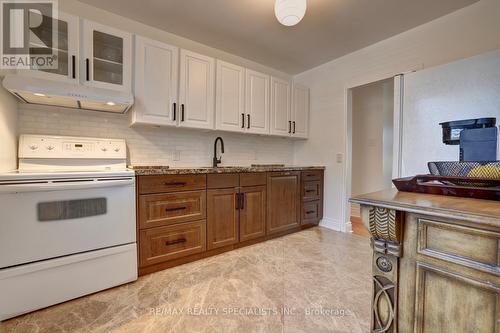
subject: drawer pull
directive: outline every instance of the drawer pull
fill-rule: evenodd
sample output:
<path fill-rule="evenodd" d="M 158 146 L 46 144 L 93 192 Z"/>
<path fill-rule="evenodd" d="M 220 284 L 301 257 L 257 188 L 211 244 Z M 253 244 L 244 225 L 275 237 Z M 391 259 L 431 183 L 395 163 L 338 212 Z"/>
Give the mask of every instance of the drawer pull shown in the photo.
<path fill-rule="evenodd" d="M 165 244 L 167 246 L 178 244 L 185 243 L 187 240 L 185 238 L 181 238 L 176 240 L 170 241 L 166 241 Z"/>
<path fill-rule="evenodd" d="M 167 182 L 163 184 L 166 186 L 184 186 L 188 183 L 184 182 Z"/>
<path fill-rule="evenodd" d="M 165 211 L 167 212 L 171 212 L 175 211 L 184 210 L 188 208 L 186 207 L 175 207 L 173 208 L 166 208 Z"/>
<path fill-rule="evenodd" d="M 306 193 L 317 192 L 315 190 L 307 190 L 305 191 Z"/>
<path fill-rule="evenodd" d="M 310 211 L 306 211 L 306 214 L 311 214 L 316 212 L 312 210 L 311 210 Z"/>

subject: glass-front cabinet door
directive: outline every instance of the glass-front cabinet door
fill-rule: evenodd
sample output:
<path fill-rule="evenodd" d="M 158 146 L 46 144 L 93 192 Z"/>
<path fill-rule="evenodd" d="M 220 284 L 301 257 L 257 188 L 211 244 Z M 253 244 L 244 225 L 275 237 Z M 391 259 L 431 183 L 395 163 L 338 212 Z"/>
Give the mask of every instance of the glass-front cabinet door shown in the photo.
<path fill-rule="evenodd" d="M 131 89 L 131 64 L 132 54 L 131 41 L 132 37 L 131 34 L 90 21 L 84 19 L 83 24 L 83 63 L 81 73 L 81 81 L 86 85 L 117 90 L 129 92 Z"/>
<path fill-rule="evenodd" d="M 38 49 L 48 47 L 42 41 L 48 40 L 52 39 L 50 35 L 57 38 L 50 47 L 53 53 L 56 57 L 55 68 L 39 67 L 35 61 L 31 65 L 30 75 L 48 77 L 52 79 L 65 81 L 78 82 L 78 77 L 79 69 L 78 62 L 79 40 L 79 21 L 78 17 L 59 12 L 57 19 L 43 19 L 39 13 L 31 11 L 29 16 L 30 24 L 36 28 L 31 28 L 29 40 L 31 55 L 36 55 Z M 57 28 L 55 35 L 52 30 L 52 26 L 56 27 L 57 24 Z"/>

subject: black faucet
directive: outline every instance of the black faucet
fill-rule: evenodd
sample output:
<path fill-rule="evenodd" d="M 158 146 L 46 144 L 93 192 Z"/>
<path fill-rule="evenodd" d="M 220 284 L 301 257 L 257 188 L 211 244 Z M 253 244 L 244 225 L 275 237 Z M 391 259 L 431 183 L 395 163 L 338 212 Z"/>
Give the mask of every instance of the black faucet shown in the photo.
<path fill-rule="evenodd" d="M 213 166 L 214 168 L 219 166 L 217 165 L 221 163 L 221 161 L 222 155 L 218 160 L 217 155 L 217 142 L 220 141 L 221 145 L 221 153 L 224 153 L 224 142 L 222 138 L 221 137 L 217 137 L 215 140 L 214 145 L 214 149 Z"/>

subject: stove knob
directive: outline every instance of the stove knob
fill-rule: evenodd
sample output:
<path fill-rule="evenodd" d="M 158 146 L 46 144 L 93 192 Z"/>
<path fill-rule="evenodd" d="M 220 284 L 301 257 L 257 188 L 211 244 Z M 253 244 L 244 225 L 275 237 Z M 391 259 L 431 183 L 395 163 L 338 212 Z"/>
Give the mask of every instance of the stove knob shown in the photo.
<path fill-rule="evenodd" d="M 115 152 L 119 152 L 120 150 L 120 148 L 115 148 L 114 150 Z"/>
<path fill-rule="evenodd" d="M 38 149 L 38 146 L 36 145 L 30 145 L 29 148 L 34 151 L 34 150 Z"/>
<path fill-rule="evenodd" d="M 46 149 L 50 151 L 51 151 L 56 147 L 52 146 L 47 146 Z"/>
<path fill-rule="evenodd" d="M 105 152 L 109 149 L 106 148 L 105 147 L 101 148 L 102 151 Z"/>

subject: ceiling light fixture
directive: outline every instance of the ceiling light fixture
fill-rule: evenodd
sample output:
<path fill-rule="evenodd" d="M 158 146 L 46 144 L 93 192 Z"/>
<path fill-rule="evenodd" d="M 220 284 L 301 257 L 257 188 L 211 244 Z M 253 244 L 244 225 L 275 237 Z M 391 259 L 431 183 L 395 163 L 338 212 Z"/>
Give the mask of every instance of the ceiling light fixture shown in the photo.
<path fill-rule="evenodd" d="M 47 95 L 40 93 L 34 93 L 33 95 L 40 97 L 44 97 Z"/>
<path fill-rule="evenodd" d="M 307 6 L 307 0 L 275 0 L 275 13 L 276 17 L 280 23 L 286 26 L 291 26 L 295 25 L 301 21 L 305 14 Z"/>
<path fill-rule="evenodd" d="M 110 101 L 106 103 L 108 106 L 115 106 L 116 104 L 114 102 Z"/>

